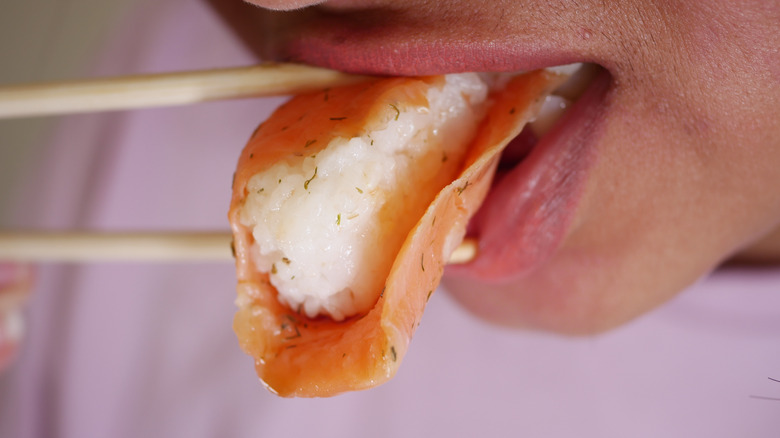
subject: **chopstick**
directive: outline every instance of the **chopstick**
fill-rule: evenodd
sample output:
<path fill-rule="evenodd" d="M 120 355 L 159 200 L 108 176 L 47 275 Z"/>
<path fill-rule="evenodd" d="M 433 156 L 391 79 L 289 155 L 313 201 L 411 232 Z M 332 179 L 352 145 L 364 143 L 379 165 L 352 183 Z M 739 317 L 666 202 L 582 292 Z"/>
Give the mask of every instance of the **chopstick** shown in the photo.
<path fill-rule="evenodd" d="M 101 262 L 124 261 L 161 262 L 224 261 L 232 260 L 231 242 L 233 236 L 228 232 L 40 232 L 5 231 L 0 233 L 0 261 L 39 262 Z M 478 245 L 475 239 L 466 239 L 452 254 L 449 263 L 465 263 L 476 257 Z"/>
<path fill-rule="evenodd" d="M 232 256 L 230 247 L 232 237 L 228 232 L 120 232 L 116 233 L 102 232 L 28 232 L 6 231 L 0 233 L 0 260 L 32 262 L 84 262 L 107 261 L 207 261 L 230 260 Z"/>
<path fill-rule="evenodd" d="M 350 75 L 322 68 L 291 64 L 265 64 L 256 66 L 170 73 L 123 76 L 109 78 L 0 86 L 0 119 L 191 104 L 222 99 L 293 94 L 360 82 L 371 78 L 367 76 Z M 0 232 L 0 261 L 49 262 L 146 261 L 218 261 L 232 259 L 231 234 L 226 232 L 118 232 Z M 452 254 L 449 263 L 465 263 L 477 256 L 477 241 L 466 239 Z"/>
<path fill-rule="evenodd" d="M 369 79 L 365 76 L 350 75 L 331 70 L 295 64 L 265 64 L 256 66 L 170 73 L 124 76 L 91 80 L 79 80 L 32 84 L 21 84 L 0 86 L 0 118 L 10 118 L 153 107 L 188 104 L 223 99 L 294 94 L 329 87 L 349 84 Z"/>

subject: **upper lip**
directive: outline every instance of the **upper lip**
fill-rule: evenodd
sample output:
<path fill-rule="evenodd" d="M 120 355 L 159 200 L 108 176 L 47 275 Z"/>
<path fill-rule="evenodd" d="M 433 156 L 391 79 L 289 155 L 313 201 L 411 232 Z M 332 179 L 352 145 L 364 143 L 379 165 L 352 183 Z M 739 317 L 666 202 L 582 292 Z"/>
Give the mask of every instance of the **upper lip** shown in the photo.
<path fill-rule="evenodd" d="M 275 60 L 307 63 L 351 73 L 401 76 L 410 75 L 415 76 L 477 71 L 505 72 L 510 71 L 526 71 L 558 65 L 592 61 L 575 52 L 548 42 L 510 35 L 498 37 L 484 30 L 478 22 L 465 29 L 460 28 L 454 33 L 450 27 L 443 25 L 416 24 L 417 20 L 401 11 L 385 10 L 334 11 L 317 7 L 290 14 L 269 13 L 265 24 L 267 44 L 264 51 L 265 57 Z"/>

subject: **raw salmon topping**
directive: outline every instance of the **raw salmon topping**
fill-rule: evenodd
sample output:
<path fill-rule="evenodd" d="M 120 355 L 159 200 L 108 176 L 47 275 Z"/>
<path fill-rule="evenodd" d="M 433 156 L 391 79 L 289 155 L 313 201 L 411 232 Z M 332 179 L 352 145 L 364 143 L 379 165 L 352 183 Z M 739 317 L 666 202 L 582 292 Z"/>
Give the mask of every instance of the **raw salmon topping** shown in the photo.
<path fill-rule="evenodd" d="M 229 216 L 234 236 L 238 282 L 238 310 L 233 325 L 242 348 L 255 359 L 257 373 L 269 389 L 283 396 L 325 396 L 376 386 L 392 378 L 404 356 L 427 302 L 439 282 L 449 255 L 465 234 L 466 225 L 486 195 L 503 149 L 540 107 L 545 96 L 563 79 L 557 73 L 541 71 L 511 78 L 485 100 L 485 85 L 473 75 L 421 78 L 391 78 L 295 97 L 258 128 L 243 152 L 236 173 Z M 340 237 L 343 230 L 351 237 Z"/>

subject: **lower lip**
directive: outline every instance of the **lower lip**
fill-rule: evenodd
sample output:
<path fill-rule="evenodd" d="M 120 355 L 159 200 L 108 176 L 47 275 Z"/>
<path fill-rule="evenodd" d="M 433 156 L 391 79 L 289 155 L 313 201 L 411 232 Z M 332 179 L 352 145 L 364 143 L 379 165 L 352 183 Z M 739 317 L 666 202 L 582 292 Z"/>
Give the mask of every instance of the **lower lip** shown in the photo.
<path fill-rule="evenodd" d="M 606 71 L 601 71 L 587 90 L 550 132 L 545 135 L 523 161 L 506 175 L 491 191 L 472 222 L 470 234 L 479 239 L 479 256 L 469 264 L 448 266 L 448 275 L 466 276 L 490 283 L 506 282 L 521 278 L 548 260 L 560 245 L 572 223 L 590 171 L 596 159 L 596 145 L 603 132 L 603 123 L 610 77 Z"/>

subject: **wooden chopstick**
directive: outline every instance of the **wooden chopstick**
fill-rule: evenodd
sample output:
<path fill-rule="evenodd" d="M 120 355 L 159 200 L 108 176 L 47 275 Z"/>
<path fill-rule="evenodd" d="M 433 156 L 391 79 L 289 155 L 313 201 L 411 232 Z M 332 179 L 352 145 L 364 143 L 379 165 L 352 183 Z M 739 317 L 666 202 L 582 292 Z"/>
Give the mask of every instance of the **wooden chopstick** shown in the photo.
<path fill-rule="evenodd" d="M 134 233 L 82 232 L 7 232 L 0 232 L 0 260 L 34 262 L 84 262 L 107 261 L 207 261 L 230 260 L 232 256 L 230 247 L 232 238 L 229 232 L 138 232 Z"/>
<path fill-rule="evenodd" d="M 256 66 L 170 73 L 126 76 L 88 80 L 80 80 L 33 84 L 23 84 L 0 86 L 0 118 L 10 118 L 127 109 L 188 104 L 222 99 L 293 94 L 334 86 L 344 85 L 366 80 L 366 76 L 350 75 L 331 70 L 295 64 L 265 64 Z"/>
<path fill-rule="evenodd" d="M 152 262 L 223 261 L 232 260 L 231 242 L 233 236 L 227 232 L 36 232 L 0 231 L 0 261 L 41 262 L 91 262 L 136 261 Z M 466 239 L 452 254 L 449 263 L 465 263 L 476 257 L 478 244 L 474 239 Z"/>

